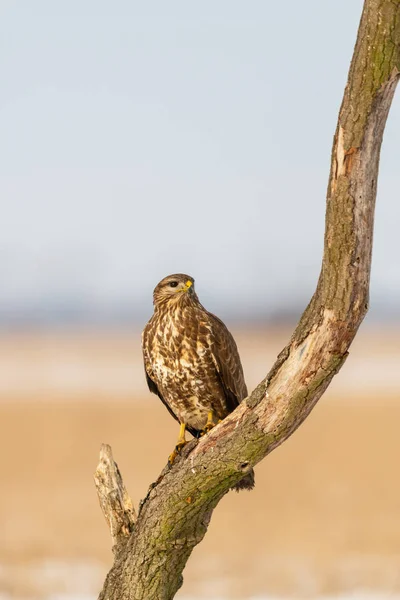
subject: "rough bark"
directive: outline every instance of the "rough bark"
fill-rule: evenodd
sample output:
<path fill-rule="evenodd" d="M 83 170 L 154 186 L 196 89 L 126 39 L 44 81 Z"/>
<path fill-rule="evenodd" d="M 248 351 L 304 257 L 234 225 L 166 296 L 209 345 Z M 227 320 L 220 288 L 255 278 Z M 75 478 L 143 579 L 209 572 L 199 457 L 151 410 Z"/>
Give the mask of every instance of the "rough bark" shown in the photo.
<path fill-rule="evenodd" d="M 255 465 L 290 436 L 310 412 L 346 359 L 349 347 L 367 310 L 372 243 L 373 223 L 380 150 L 386 120 L 400 72 L 400 0 L 366 0 L 334 139 L 327 199 L 325 242 L 322 267 L 316 291 L 302 317 L 288 345 L 281 353 L 268 375 L 236 410 L 202 439 L 187 446 L 183 455 L 170 470 L 164 470 L 141 504 L 134 530 L 127 541 L 121 542 L 114 564 L 106 579 L 100 600 L 171 600 L 181 585 L 183 568 L 193 549 L 204 537 L 214 508 L 226 492 Z"/>

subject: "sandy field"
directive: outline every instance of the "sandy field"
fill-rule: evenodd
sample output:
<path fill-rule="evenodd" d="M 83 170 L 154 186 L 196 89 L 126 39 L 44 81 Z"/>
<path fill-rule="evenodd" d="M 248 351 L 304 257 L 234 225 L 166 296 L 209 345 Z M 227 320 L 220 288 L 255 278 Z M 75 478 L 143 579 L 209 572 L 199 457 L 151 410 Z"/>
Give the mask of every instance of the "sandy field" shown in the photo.
<path fill-rule="evenodd" d="M 366 329 L 362 331 L 342 372 L 300 429 L 256 468 L 256 489 L 250 493 L 229 493 L 216 509 L 206 539 L 195 550 L 185 572 L 185 585 L 176 598 L 241 598 L 282 596 L 315 597 L 364 591 L 382 595 L 400 593 L 400 485 L 399 468 L 400 446 L 400 330 Z M 58 600 L 95 598 L 112 560 L 108 531 L 99 508 L 92 477 L 102 441 L 111 444 L 130 494 L 136 505 L 161 470 L 175 442 L 178 428 L 158 399 L 145 391 L 137 332 L 26 333 L 3 333 L 0 339 L 0 463 L 1 483 L 0 506 L 0 599 L 35 599 Z M 250 387 L 261 379 L 287 339 L 289 331 L 235 331 Z"/>

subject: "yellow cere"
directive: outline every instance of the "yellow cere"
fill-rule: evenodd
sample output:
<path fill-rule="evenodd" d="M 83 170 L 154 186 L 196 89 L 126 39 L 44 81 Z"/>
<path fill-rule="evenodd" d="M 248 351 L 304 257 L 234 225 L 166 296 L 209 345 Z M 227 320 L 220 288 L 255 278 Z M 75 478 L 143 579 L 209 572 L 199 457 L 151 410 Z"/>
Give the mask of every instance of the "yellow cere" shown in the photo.
<path fill-rule="evenodd" d="M 188 289 L 193 285 L 191 281 L 189 280 L 185 283 L 187 284 L 185 284 Z"/>

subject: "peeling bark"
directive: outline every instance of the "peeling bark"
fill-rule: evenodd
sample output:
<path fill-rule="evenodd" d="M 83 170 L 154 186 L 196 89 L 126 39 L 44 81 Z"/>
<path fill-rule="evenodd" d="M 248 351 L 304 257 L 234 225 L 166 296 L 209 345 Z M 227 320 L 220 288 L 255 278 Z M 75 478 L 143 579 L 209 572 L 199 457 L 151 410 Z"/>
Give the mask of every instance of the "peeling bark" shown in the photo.
<path fill-rule="evenodd" d="M 100 594 L 100 600 L 171 600 L 181 585 L 183 570 L 192 550 L 204 537 L 214 508 L 231 487 L 240 480 L 247 471 L 288 438 L 308 415 L 346 359 L 349 347 L 368 308 L 368 299 L 374 213 L 380 150 L 386 120 L 400 73 L 400 0 L 366 0 L 334 139 L 327 196 L 325 243 L 321 272 L 316 291 L 300 320 L 289 344 L 281 353 L 268 375 L 242 404 L 200 441 L 190 442 L 171 470 L 164 470 L 141 504 L 134 530 L 129 537 L 117 542 L 116 559 Z"/>

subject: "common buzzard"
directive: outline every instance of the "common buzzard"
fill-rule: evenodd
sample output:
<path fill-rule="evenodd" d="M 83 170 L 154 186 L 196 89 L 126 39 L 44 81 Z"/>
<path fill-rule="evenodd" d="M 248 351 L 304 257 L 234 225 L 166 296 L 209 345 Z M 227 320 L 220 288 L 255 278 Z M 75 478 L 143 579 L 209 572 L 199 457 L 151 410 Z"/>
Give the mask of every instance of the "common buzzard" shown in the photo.
<path fill-rule="evenodd" d="M 217 317 L 209 312 L 201 305 L 194 289 L 194 278 L 184 274 L 175 274 L 166 277 L 157 285 L 153 293 L 154 313 L 144 330 L 142 336 L 142 347 L 147 381 L 150 391 L 158 395 L 171 414 L 180 424 L 180 433 L 176 447 L 170 458 L 171 464 L 186 442 L 185 435 L 186 428 L 195 438 L 205 434 L 217 423 L 231 413 L 247 395 L 247 391 L 242 366 L 235 341 L 223 322 Z M 251 489 L 254 485 L 254 474 L 252 470 L 237 484 L 236 489 Z"/>

